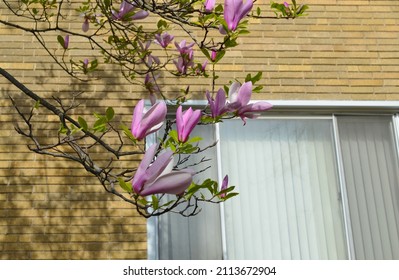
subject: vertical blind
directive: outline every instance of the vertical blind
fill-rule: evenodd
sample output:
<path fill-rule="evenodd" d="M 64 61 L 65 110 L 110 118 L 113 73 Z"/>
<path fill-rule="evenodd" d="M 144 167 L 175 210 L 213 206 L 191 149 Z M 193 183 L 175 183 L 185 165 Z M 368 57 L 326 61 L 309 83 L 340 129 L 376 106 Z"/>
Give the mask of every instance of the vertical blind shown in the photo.
<path fill-rule="evenodd" d="M 180 215 L 172 213 L 160 216 L 158 223 L 158 233 L 159 259 L 222 259 L 222 249 L 221 222 L 219 209 L 219 205 L 212 204 L 212 205 L 201 203 L 199 205 L 202 210 L 198 215 L 190 217 L 184 217 Z M 198 156 L 192 158 L 184 164 L 198 171 L 205 169 L 209 166 L 213 166 L 205 171 L 198 174 L 193 178 L 198 184 L 205 178 L 210 178 L 217 179 L 217 172 L 216 151 L 214 147 L 206 150 Z M 214 129 L 210 126 L 197 126 L 191 135 L 194 136 L 200 136 L 203 138 L 200 147 L 204 148 L 215 143 Z M 198 165 L 195 165 L 204 157 L 211 160 Z"/>
<path fill-rule="evenodd" d="M 175 214 L 166 215 L 159 217 L 158 238 L 159 258 L 164 259 L 219 259 L 223 257 L 231 259 L 348 259 L 348 243 L 353 244 L 354 252 L 353 257 L 359 259 L 399 259 L 399 170 L 392 117 L 338 116 L 337 120 L 339 141 L 335 144 L 332 118 L 320 119 L 265 119 L 251 120 L 244 128 L 241 121 L 229 120 L 220 125 L 220 135 L 221 175 L 229 174 L 229 183 L 236 186 L 240 195 L 224 203 L 223 218 L 217 205 L 204 205 L 201 213 L 195 217 L 185 218 Z M 207 126 L 198 128 L 209 144 L 215 140 L 213 128 Z M 217 164 L 213 160 L 212 167 L 198 177 L 217 178 Z M 342 195 L 338 171 L 339 164 L 343 166 L 342 174 L 347 197 Z M 221 222 L 223 221 L 226 248 L 223 256 Z M 209 157 L 217 157 L 213 149 L 207 151 Z M 343 211 L 343 198 L 349 208 Z M 337 160 L 336 152 L 339 145 L 340 153 Z M 349 216 L 345 220 L 344 211 Z M 353 234 L 347 237 L 346 232 Z"/>
<path fill-rule="evenodd" d="M 348 195 L 349 209 L 356 259 L 399 259 L 399 189 L 397 152 L 394 143 L 394 131 L 391 117 L 355 117 L 338 117 L 338 126 L 346 187 Z"/>
<path fill-rule="evenodd" d="M 222 166 L 224 172 L 231 174 L 231 182 L 237 185 L 240 196 L 225 203 L 227 254 L 228 259 L 339 259 L 346 258 L 344 232 L 332 137 L 331 120 L 258 120 L 254 122 L 248 122 L 244 128 L 236 121 L 225 122 L 220 128 Z"/>

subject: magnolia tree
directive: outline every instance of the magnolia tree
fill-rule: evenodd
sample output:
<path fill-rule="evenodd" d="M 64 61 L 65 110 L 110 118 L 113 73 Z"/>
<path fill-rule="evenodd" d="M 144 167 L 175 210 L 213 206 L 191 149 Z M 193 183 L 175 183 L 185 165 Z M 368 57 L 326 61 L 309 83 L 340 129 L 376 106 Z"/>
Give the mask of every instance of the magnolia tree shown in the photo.
<path fill-rule="evenodd" d="M 199 172 L 196 165 L 207 160 L 203 158 L 187 167 L 186 163 L 190 156 L 199 154 L 210 147 L 200 148 L 199 143 L 202 139 L 197 136 L 190 137 L 193 130 L 198 124 L 207 125 L 214 124 L 230 118 L 241 118 L 244 124 L 272 107 L 268 102 L 250 103 L 252 93 L 260 91 L 262 87 L 255 84 L 261 79 L 262 73 L 248 74 L 243 81 L 232 81 L 220 89 L 215 87 L 217 76 L 215 65 L 222 60 L 227 50 L 236 47 L 238 38 L 248 33 L 248 21 L 251 17 L 264 18 L 260 9 L 254 10 L 252 0 L 174 0 L 124 0 L 120 1 L 104 0 L 88 0 L 73 10 L 68 0 L 22 0 L 2 1 L 15 16 L 24 18 L 34 23 L 33 28 L 0 19 L 0 24 L 30 32 L 48 53 L 59 67 L 76 79 L 90 81 L 90 73 L 100 69 L 103 64 L 113 64 L 119 67 L 124 78 L 134 84 L 143 86 L 148 92 L 151 105 L 146 108 L 144 100 L 140 100 L 133 110 L 133 116 L 130 127 L 123 125 L 117 127 L 112 123 L 115 113 L 113 108 L 109 107 L 104 114 L 94 112 L 95 120 L 93 125 L 82 117 L 74 118 L 72 112 L 74 105 L 66 106 L 61 99 L 47 100 L 28 89 L 5 70 L 0 68 L 0 73 L 35 102 L 29 114 L 23 113 L 13 100 L 14 106 L 27 127 L 16 127 L 17 132 L 31 139 L 34 143 L 28 147 L 37 153 L 64 158 L 78 162 L 89 172 L 97 177 L 106 191 L 118 196 L 135 207 L 141 215 L 148 217 L 172 211 L 188 216 L 198 214 L 198 202 L 220 203 L 236 195 L 233 186 L 229 186 L 228 175 L 219 183 L 213 177 L 194 183 L 193 176 Z M 202 76 L 211 80 L 211 87 L 203 94 L 209 103 L 203 108 L 191 108 L 184 104 L 188 99 L 189 87 L 184 87 L 183 94 L 172 98 L 166 96 L 159 81 L 160 75 L 166 72 L 178 77 Z M 55 143 L 41 144 L 34 130 L 33 117 L 40 106 L 59 117 L 60 125 Z M 147 149 L 137 169 L 128 169 L 116 172 L 113 165 L 116 160 L 142 152 L 140 148 L 146 137 L 154 133 L 159 133 L 158 141 Z M 298 4 L 293 0 L 291 3 L 272 3 L 271 8 L 275 13 L 274 18 L 295 18 L 303 15 L 308 6 Z M 84 39 L 97 54 L 97 58 L 93 60 L 68 58 L 74 39 L 79 37 Z M 115 157 L 105 165 L 97 164 L 91 155 L 97 145 Z M 49 45 L 47 33 L 53 33 L 62 50 L 59 54 Z M 187 35 L 186 39 L 177 41 L 170 30 L 180 28 Z M 141 23 L 148 16 L 157 18 L 151 28 Z M 116 135 L 119 140 L 118 145 L 109 144 L 107 139 Z M 71 29 L 67 23 L 76 22 L 81 23 L 81 29 Z M 173 111 L 173 116 L 167 116 L 168 111 Z M 162 49 L 163 55 L 154 55 Z M 65 146 L 69 147 L 69 152 L 61 148 Z M 199 62 L 194 57 L 203 57 Z M 138 147 L 132 149 L 132 144 Z"/>

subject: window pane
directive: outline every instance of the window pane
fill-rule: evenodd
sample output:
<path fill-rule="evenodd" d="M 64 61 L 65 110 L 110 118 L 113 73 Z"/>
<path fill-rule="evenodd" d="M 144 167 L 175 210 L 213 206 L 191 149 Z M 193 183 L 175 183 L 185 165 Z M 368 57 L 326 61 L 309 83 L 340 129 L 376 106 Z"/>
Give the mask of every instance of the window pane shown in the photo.
<path fill-rule="evenodd" d="M 178 214 L 172 213 L 159 216 L 158 237 L 159 255 L 160 259 L 222 259 L 221 223 L 220 218 L 220 209 L 219 205 L 207 203 L 199 205 L 202 209 L 198 215 L 191 217 L 184 217 Z M 190 168 L 201 170 L 211 165 L 212 167 L 194 177 L 195 182 L 201 182 L 206 178 L 211 178 L 217 181 L 217 172 L 216 149 L 215 147 L 205 151 L 186 163 L 187 166 L 197 162 L 204 157 L 212 160 Z M 202 148 L 207 147 L 215 142 L 214 127 L 210 125 L 206 126 L 197 126 L 191 135 L 194 136 L 200 136 L 204 139 L 200 142 Z"/>
<path fill-rule="evenodd" d="M 228 173 L 230 177 L 230 183 L 237 186 L 240 195 L 225 203 L 225 214 L 227 253 L 229 259 L 343 259 L 347 257 L 346 242 L 344 236 L 343 218 L 333 145 L 332 128 L 331 120 L 264 120 L 249 121 L 244 128 L 241 121 L 226 121 L 220 126 L 222 163 L 223 174 Z"/>
<path fill-rule="evenodd" d="M 397 154 L 394 143 L 392 117 L 338 117 L 338 124 L 344 169 L 346 186 L 348 195 L 349 208 L 355 251 L 355 258 L 360 259 L 399 259 L 399 232 L 398 228 L 399 222 L 399 186 L 398 173 L 399 167 L 397 159 Z"/>

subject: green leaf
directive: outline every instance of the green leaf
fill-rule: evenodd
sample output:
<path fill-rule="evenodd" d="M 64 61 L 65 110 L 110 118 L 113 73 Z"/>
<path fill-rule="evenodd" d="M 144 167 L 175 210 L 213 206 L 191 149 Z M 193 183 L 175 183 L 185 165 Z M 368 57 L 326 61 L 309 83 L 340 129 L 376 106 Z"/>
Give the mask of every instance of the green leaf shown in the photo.
<path fill-rule="evenodd" d="M 226 195 L 223 199 L 226 200 L 238 195 L 240 193 L 230 193 Z"/>
<path fill-rule="evenodd" d="M 202 188 L 202 185 L 198 185 L 198 184 L 193 183 L 188 187 L 187 192 L 187 199 L 188 199 L 200 189 Z"/>
<path fill-rule="evenodd" d="M 70 126 L 71 134 L 73 134 L 81 130 L 81 129 L 76 127 L 75 125 L 71 124 Z"/>
<path fill-rule="evenodd" d="M 39 108 L 40 104 L 40 100 L 37 100 L 35 103 L 34 107 L 33 108 L 37 110 Z"/>
<path fill-rule="evenodd" d="M 110 121 L 113 119 L 114 115 L 114 109 L 112 107 L 108 107 L 106 110 L 106 116 L 109 122 Z"/>
<path fill-rule="evenodd" d="M 92 114 L 98 119 L 102 118 L 103 116 L 95 112 Z"/>
<path fill-rule="evenodd" d="M 250 32 L 250 31 L 243 29 L 239 31 L 238 34 L 243 35 L 251 33 Z"/>
<path fill-rule="evenodd" d="M 208 124 L 213 123 L 216 121 L 210 116 L 203 115 L 201 118 L 201 123 Z"/>
<path fill-rule="evenodd" d="M 121 124 L 120 127 L 123 131 L 124 133 L 129 139 L 130 140 L 135 144 L 136 144 L 136 140 L 135 138 L 128 127 L 125 125 Z"/>
<path fill-rule="evenodd" d="M 123 189 L 129 193 L 132 193 L 132 185 L 125 182 L 122 178 L 118 178 L 119 185 L 120 185 L 122 189 Z"/>
<path fill-rule="evenodd" d="M 137 204 L 138 203 L 144 206 L 148 204 L 148 201 L 144 198 L 137 200 Z"/>
<path fill-rule="evenodd" d="M 78 122 L 83 130 L 86 131 L 88 130 L 88 126 L 87 122 L 83 118 L 79 116 L 78 118 Z"/>
<path fill-rule="evenodd" d="M 216 6 L 215 9 L 215 13 L 219 13 L 223 12 L 223 8 L 222 4 L 220 4 Z"/>
<path fill-rule="evenodd" d="M 90 65 L 89 70 L 92 71 L 96 69 L 98 65 L 98 60 L 96 59 L 94 60 L 90 63 Z"/>
<path fill-rule="evenodd" d="M 158 21 L 157 25 L 158 29 L 165 28 L 167 28 L 168 25 L 166 21 L 161 19 L 161 20 Z"/>
<path fill-rule="evenodd" d="M 225 43 L 225 47 L 228 48 L 236 47 L 238 44 L 235 39 L 228 39 Z"/>
<path fill-rule="evenodd" d="M 111 1 L 109 0 L 105 0 L 103 1 L 104 3 L 105 9 L 108 9 L 110 7 L 111 3 Z"/>
<path fill-rule="evenodd" d="M 260 16 L 261 12 L 261 11 L 260 7 L 257 7 L 257 12 L 256 10 L 257 16 Z"/>
<path fill-rule="evenodd" d="M 214 18 L 216 16 L 213 14 L 207 14 L 209 15 L 205 15 L 202 20 L 202 22 L 205 22 Z"/>
<path fill-rule="evenodd" d="M 252 80 L 252 77 L 250 73 L 249 73 L 246 75 L 245 82 L 248 82 Z"/>
<path fill-rule="evenodd" d="M 59 133 L 63 134 L 67 134 L 68 132 L 68 128 L 67 128 L 62 124 L 61 124 L 59 129 Z"/>
<path fill-rule="evenodd" d="M 198 151 L 199 149 L 199 148 L 190 144 L 184 143 L 184 145 L 180 147 L 179 148 L 179 153 L 184 154 L 191 154 Z"/>
<path fill-rule="evenodd" d="M 234 190 L 235 188 L 235 186 L 232 186 L 230 187 L 220 191 L 218 194 L 220 195 L 221 194 L 225 194 L 230 192 Z"/>
<path fill-rule="evenodd" d="M 172 130 L 169 132 L 169 136 L 176 142 L 178 142 L 178 134 L 176 130 Z"/>
<path fill-rule="evenodd" d="M 202 140 L 202 138 L 198 136 L 194 137 L 193 137 L 189 139 L 186 143 L 191 143 L 198 142 Z"/>
<path fill-rule="evenodd" d="M 304 16 L 304 12 L 310 7 L 307 5 L 304 5 L 300 6 L 300 7 L 297 12 L 298 16 Z"/>
<path fill-rule="evenodd" d="M 152 206 L 154 210 L 157 210 L 159 207 L 159 201 L 157 197 L 158 196 L 152 195 Z"/>
<path fill-rule="evenodd" d="M 229 91 L 229 87 L 227 85 L 223 85 L 224 89 L 224 90 L 227 94 Z"/>
<path fill-rule="evenodd" d="M 204 48 L 202 48 L 200 49 L 205 56 L 210 60 L 211 60 L 210 55 L 208 50 Z"/>
<path fill-rule="evenodd" d="M 103 117 L 99 119 L 94 123 L 93 128 L 93 130 L 97 132 L 105 132 L 106 128 L 107 119 Z"/>
<path fill-rule="evenodd" d="M 58 35 L 57 38 L 57 40 L 62 47 L 63 48 L 65 49 L 65 42 L 64 38 L 60 35 Z"/>
<path fill-rule="evenodd" d="M 259 81 L 262 77 L 262 75 L 263 73 L 259 71 L 252 79 L 253 84 L 254 84 Z"/>
<path fill-rule="evenodd" d="M 252 91 L 256 93 L 259 93 L 263 88 L 263 86 L 256 86 L 255 89 L 254 87 Z"/>
<path fill-rule="evenodd" d="M 253 78 L 251 74 L 247 74 L 246 79 L 245 77 L 245 82 L 251 81 L 252 83 L 253 84 L 254 84 L 259 81 L 262 77 L 262 72 L 258 72 Z"/>
<path fill-rule="evenodd" d="M 217 53 L 215 60 L 215 64 L 216 63 L 223 58 L 226 52 L 225 50 L 222 50 L 218 52 Z"/>
<path fill-rule="evenodd" d="M 162 205 L 162 207 L 166 207 L 175 202 L 175 200 L 170 200 L 172 201 L 169 201 Z"/>

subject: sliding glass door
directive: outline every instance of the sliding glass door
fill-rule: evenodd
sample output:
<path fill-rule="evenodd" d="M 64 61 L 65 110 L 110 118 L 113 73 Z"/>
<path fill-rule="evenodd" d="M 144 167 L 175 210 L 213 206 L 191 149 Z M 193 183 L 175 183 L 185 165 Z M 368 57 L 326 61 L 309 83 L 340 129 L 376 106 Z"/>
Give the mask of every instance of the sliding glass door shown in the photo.
<path fill-rule="evenodd" d="M 220 125 L 218 130 L 208 127 L 201 127 L 209 141 L 219 140 L 219 165 L 213 160 L 211 173 L 205 175 L 214 178 L 229 174 L 229 183 L 236 186 L 240 195 L 226 202 L 221 208 L 204 205 L 204 212 L 188 219 L 174 215 L 166 215 L 158 220 L 158 242 L 156 246 L 160 258 L 169 259 L 329 259 L 399 259 L 399 167 L 393 116 L 329 116 L 321 117 L 281 118 L 268 118 L 248 121 L 244 128 L 240 120 L 229 120 Z M 209 156 L 216 157 L 217 153 L 213 151 Z"/>

